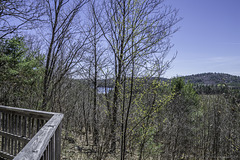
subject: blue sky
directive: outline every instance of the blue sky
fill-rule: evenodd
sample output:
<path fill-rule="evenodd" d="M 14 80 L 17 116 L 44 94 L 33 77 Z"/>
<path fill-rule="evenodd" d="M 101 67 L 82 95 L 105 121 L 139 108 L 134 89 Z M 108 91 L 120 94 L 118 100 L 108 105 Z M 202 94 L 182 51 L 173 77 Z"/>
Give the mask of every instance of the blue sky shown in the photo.
<path fill-rule="evenodd" d="M 168 70 L 164 76 L 169 78 L 175 76 L 188 75 L 206 72 L 226 73 L 240 76 L 240 0 L 166 0 L 166 3 L 171 4 L 175 8 L 179 9 L 179 16 L 183 18 L 178 24 L 180 28 L 178 32 L 173 35 L 172 40 L 174 46 L 170 52 L 170 55 L 177 51 L 178 51 L 177 57 L 174 61 L 170 70 Z"/>

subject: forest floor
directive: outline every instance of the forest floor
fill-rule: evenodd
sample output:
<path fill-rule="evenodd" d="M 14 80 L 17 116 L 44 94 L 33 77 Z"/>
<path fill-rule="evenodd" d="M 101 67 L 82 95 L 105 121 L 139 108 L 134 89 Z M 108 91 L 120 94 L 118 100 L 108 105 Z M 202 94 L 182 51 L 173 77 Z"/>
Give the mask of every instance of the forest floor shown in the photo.
<path fill-rule="evenodd" d="M 65 137 L 65 132 L 63 129 L 62 136 L 62 145 L 61 160 L 95 160 L 96 158 L 96 146 L 94 146 L 92 140 L 91 142 L 91 138 L 90 134 L 88 138 L 89 140 L 87 145 L 86 141 L 85 133 L 84 135 L 72 132 L 68 133 L 68 135 L 69 136 Z M 118 153 L 114 154 L 109 154 L 108 153 L 107 158 L 103 158 L 106 160 L 113 160 L 117 159 L 116 155 L 120 154 Z"/>

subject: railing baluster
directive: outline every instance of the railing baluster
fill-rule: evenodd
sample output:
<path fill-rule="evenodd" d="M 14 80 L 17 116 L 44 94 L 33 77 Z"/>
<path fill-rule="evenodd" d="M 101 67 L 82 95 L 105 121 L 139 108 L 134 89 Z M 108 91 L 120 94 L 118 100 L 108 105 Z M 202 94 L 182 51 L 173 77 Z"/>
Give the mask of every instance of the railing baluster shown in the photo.
<path fill-rule="evenodd" d="M 15 116 L 12 112 L 11 116 L 12 128 L 11 130 L 13 135 L 14 134 L 15 136 L 15 122 L 14 124 L 15 120 L 14 118 Z M 13 155 L 14 149 L 13 151 L 14 147 L 14 141 L 16 140 L 12 139 L 11 140 L 11 155 Z"/>
<path fill-rule="evenodd" d="M 0 112 L 0 130 L 2 130 L 2 112 Z M 2 152 L 2 146 L 0 144 L 1 150 Z M 2 140 L 2 136 L 0 136 L 1 141 Z"/>
<path fill-rule="evenodd" d="M 2 130 L 2 112 L 0 112 L 0 130 Z"/>
<path fill-rule="evenodd" d="M 37 119 L 37 133 L 39 131 L 40 127 L 40 121 L 41 120 Z"/>
<path fill-rule="evenodd" d="M 51 159 L 49 158 L 50 156 L 50 147 L 48 143 L 47 150 L 47 160 Z"/>
<path fill-rule="evenodd" d="M 11 116 L 9 112 L 7 117 L 8 121 L 8 125 L 7 128 L 8 128 L 7 132 L 10 133 L 11 133 L 11 117 L 10 119 Z M 11 142 L 10 138 L 7 138 L 8 140 L 7 139 L 8 143 L 7 152 L 10 153 L 10 140 Z"/>
<path fill-rule="evenodd" d="M 17 122 L 18 118 L 18 115 L 16 114 L 14 115 L 15 119 L 14 117 L 15 122 L 14 120 L 15 124 L 14 133 L 16 135 L 18 135 L 18 120 Z M 16 149 L 17 151 L 17 149 L 16 145 L 17 147 L 16 143 L 17 145 L 17 141 L 15 138 L 14 143 L 13 149 L 14 147 L 13 151 L 14 149 L 13 155 L 15 156 L 17 153 Z"/>
<path fill-rule="evenodd" d="M 22 125 L 23 122 L 22 117 L 20 114 L 18 117 L 18 127 L 17 131 L 18 129 L 18 134 L 19 136 L 23 136 L 22 130 L 23 126 L 22 128 L 23 123 Z M 16 149 L 18 153 L 20 150 L 20 142 L 21 141 L 17 140 L 15 148 L 18 148 Z"/>
<path fill-rule="evenodd" d="M 62 123 L 61 121 L 55 133 L 55 158 L 58 160 L 60 160 L 61 150 L 61 135 Z"/>
<path fill-rule="evenodd" d="M 10 114 L 6 113 L 6 128 L 5 129 L 7 133 L 9 129 L 9 117 L 8 119 L 9 115 Z"/>
<path fill-rule="evenodd" d="M 7 136 L 5 139 L 6 141 L 5 145 L 6 145 L 5 151 L 8 152 L 8 146 L 9 142 L 8 144 L 9 140 Z"/>
<path fill-rule="evenodd" d="M 10 113 L 9 112 L 7 118 L 8 120 L 8 121 L 7 130 L 8 128 L 7 132 L 11 133 L 11 126 L 10 117 Z M 8 140 L 7 144 L 8 142 L 7 149 L 8 154 L 10 151 L 10 138 L 7 138 L 7 142 Z"/>
<path fill-rule="evenodd" d="M 4 118 L 5 120 L 5 114 L 6 113 L 2 112 L 2 120 L 1 118 L 2 122 L 2 129 L 4 132 L 4 127 L 5 123 Z M 4 151 L 4 136 L 2 136 L 2 141 L 1 150 Z"/>
<path fill-rule="evenodd" d="M 17 133 L 18 135 L 22 136 L 21 129 L 22 124 L 22 120 L 21 115 L 18 115 L 18 120 Z"/>
<path fill-rule="evenodd" d="M 28 122 L 27 129 L 27 137 L 30 137 L 31 139 L 31 117 L 28 117 L 28 121 L 27 124 Z"/>
<path fill-rule="evenodd" d="M 56 158 L 54 153 L 56 149 L 55 146 L 57 145 L 55 144 L 56 138 L 55 133 L 51 139 L 51 144 L 50 142 L 51 148 L 51 152 L 50 150 L 51 154 L 51 160 L 55 160 L 55 158 Z"/>
<path fill-rule="evenodd" d="M 14 155 L 13 153 L 14 157 L 17 153 L 17 142 L 19 141 L 15 140 L 14 147 Z"/>
<path fill-rule="evenodd" d="M 22 119 L 23 119 L 22 132 L 22 136 L 27 137 L 26 134 L 26 126 L 27 128 L 26 116 L 23 116 Z"/>
<path fill-rule="evenodd" d="M 7 152 L 7 139 L 8 138 L 4 137 L 4 147 L 3 151 Z"/>
<path fill-rule="evenodd" d="M 45 122 L 42 118 L 40 128 L 42 128 L 45 123 Z"/>
<path fill-rule="evenodd" d="M 13 117 L 12 119 L 13 115 L 12 113 L 9 113 L 9 133 L 13 133 Z"/>
<path fill-rule="evenodd" d="M 46 147 L 44 154 L 44 160 L 47 160 L 47 149 Z"/>
<path fill-rule="evenodd" d="M 14 116 L 14 123 L 15 125 L 14 132 L 17 136 L 18 132 L 17 134 L 18 129 L 17 131 L 18 127 L 18 122 L 17 121 L 18 117 L 16 113 Z"/>
<path fill-rule="evenodd" d="M 4 121 L 5 121 L 4 131 L 7 131 L 7 114 L 5 112 L 5 116 L 4 119 L 5 117 Z M 4 151 L 6 151 L 7 147 L 7 139 L 8 138 L 4 137 Z"/>
<path fill-rule="evenodd" d="M 20 152 L 21 150 L 21 142 L 19 140 L 17 143 L 17 151 Z"/>
<path fill-rule="evenodd" d="M 34 121 L 35 123 L 35 118 L 33 116 L 32 121 L 32 126 L 30 130 L 31 130 L 30 134 L 31 132 L 31 137 L 33 137 L 34 136 L 36 132 L 33 130 L 35 130 Z"/>

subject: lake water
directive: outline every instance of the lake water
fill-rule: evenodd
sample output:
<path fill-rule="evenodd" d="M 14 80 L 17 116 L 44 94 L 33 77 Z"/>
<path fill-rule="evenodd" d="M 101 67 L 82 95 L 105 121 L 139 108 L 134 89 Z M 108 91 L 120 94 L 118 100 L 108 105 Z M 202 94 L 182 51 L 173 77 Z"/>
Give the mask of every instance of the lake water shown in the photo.
<path fill-rule="evenodd" d="M 105 94 L 105 87 L 98 87 L 97 89 L 99 94 Z M 108 87 L 106 88 L 107 92 L 107 93 L 111 90 L 113 90 L 113 88 Z"/>

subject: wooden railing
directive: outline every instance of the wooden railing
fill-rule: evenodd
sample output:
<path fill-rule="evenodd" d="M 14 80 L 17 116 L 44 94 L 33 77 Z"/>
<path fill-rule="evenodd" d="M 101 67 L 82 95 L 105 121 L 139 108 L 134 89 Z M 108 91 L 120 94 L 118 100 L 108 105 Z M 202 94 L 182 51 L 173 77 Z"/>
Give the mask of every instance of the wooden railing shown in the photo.
<path fill-rule="evenodd" d="M 60 160 L 61 146 L 61 124 L 63 118 L 63 114 L 48 112 L 40 111 L 11 107 L 4 106 L 0 105 L 0 159 L 19 160 Z"/>

